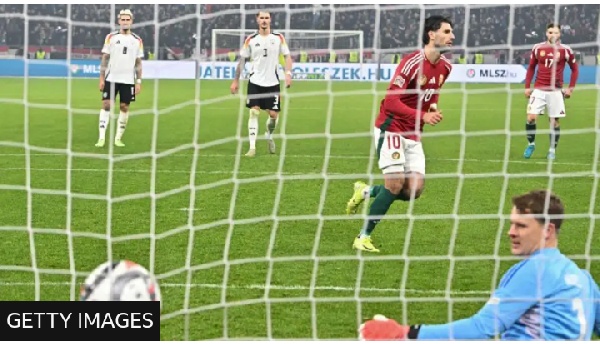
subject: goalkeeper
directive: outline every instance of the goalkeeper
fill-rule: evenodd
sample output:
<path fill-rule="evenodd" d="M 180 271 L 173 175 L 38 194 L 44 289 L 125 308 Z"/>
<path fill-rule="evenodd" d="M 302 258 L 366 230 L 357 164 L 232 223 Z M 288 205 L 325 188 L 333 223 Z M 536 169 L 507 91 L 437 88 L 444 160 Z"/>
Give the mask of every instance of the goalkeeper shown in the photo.
<path fill-rule="evenodd" d="M 472 317 L 441 325 L 423 325 L 403 326 L 392 320 L 379 315 L 363 324 L 359 330 L 361 339 L 372 340 L 398 340 L 405 339 L 434 340 L 455 339 L 459 340 L 488 339 L 500 334 L 503 340 L 590 340 L 593 332 L 600 336 L 600 289 L 587 271 L 582 270 L 572 261 L 561 253 L 557 247 L 558 236 L 562 222 L 563 206 L 559 198 L 544 191 L 534 191 L 513 198 L 513 206 L 510 218 L 511 225 L 508 233 L 511 243 L 511 253 L 524 259 L 507 271 L 493 295 L 481 310 Z"/>

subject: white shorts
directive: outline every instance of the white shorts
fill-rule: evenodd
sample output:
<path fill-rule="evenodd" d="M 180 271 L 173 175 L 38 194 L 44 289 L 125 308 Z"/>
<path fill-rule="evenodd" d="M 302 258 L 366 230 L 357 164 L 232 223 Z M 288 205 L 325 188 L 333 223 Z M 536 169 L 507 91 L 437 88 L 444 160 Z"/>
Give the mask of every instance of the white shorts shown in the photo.
<path fill-rule="evenodd" d="M 374 127 L 374 136 L 376 151 L 378 158 L 378 165 L 384 174 L 391 173 L 397 173 L 401 172 L 405 173 L 412 172 L 416 172 L 425 175 L 425 157 L 421 142 L 419 142 L 402 137 L 400 134 L 386 131 L 382 134 L 380 128 Z"/>
<path fill-rule="evenodd" d="M 546 91 L 537 89 L 534 89 L 530 97 L 526 112 L 529 114 L 539 115 L 544 113 L 544 109 L 547 109 L 548 116 L 552 118 L 566 117 L 565 109 L 564 96 L 561 90 Z"/>

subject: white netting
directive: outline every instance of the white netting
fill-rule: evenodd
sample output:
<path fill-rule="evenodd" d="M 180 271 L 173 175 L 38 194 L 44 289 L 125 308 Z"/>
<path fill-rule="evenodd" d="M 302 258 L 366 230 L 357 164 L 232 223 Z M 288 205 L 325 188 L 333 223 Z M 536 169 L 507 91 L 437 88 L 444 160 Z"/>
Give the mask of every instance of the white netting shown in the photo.
<path fill-rule="evenodd" d="M 330 68 L 337 63 L 350 63 L 355 64 L 357 68 L 362 69 L 363 45 L 363 31 L 319 30 L 276 30 L 276 32 L 283 34 L 286 40 L 290 42 L 289 47 L 293 60 L 302 63 L 319 63 Z M 211 62 L 228 61 L 235 62 L 239 57 L 239 50 L 247 37 L 256 31 L 256 29 L 237 30 L 229 29 L 212 29 Z M 297 67 L 293 72 L 293 78 L 298 79 L 310 79 L 313 75 L 318 79 L 328 79 L 330 75 L 325 67 L 318 72 L 310 72 Z M 283 80 L 283 71 L 281 66 L 278 73 Z M 362 77 L 359 72 L 357 78 Z M 340 53 L 340 58 L 336 57 Z M 354 58 L 349 57 L 353 54 Z"/>
<path fill-rule="evenodd" d="M 276 132 L 277 156 L 268 156 L 260 139 L 256 160 L 245 159 L 248 115 L 244 100 L 227 94 L 234 64 L 216 68 L 215 62 L 228 64 L 227 49 L 238 49 L 246 33 L 255 28 L 254 15 L 261 5 L 237 5 L 133 5 L 134 27 L 157 62 L 168 59 L 182 67 L 144 62 L 145 79 L 139 100 L 132 104 L 124 150 L 111 146 L 116 121 L 112 120 L 105 150 L 94 149 L 100 100 L 97 84 L 98 51 L 107 32 L 116 29 L 115 17 L 123 5 L 0 5 L 0 75 L 5 76 L 0 87 L 0 191 L 2 242 L 0 246 L 0 292 L 5 299 L 76 299 L 80 282 L 97 265 L 109 258 L 136 260 L 158 276 L 164 293 L 163 339 L 266 338 L 355 338 L 358 323 L 378 312 L 406 323 L 444 322 L 473 314 L 485 301 L 512 260 L 505 238 L 511 196 L 537 188 L 551 188 L 566 202 L 568 215 L 560 248 L 588 270 L 598 272 L 600 256 L 596 222 L 600 208 L 597 195 L 600 139 L 596 73 L 599 5 L 435 5 L 281 5 L 271 7 L 274 28 L 285 34 L 296 60 L 305 48 L 309 73 L 326 65 L 335 70 L 327 82 L 295 81 L 291 89 L 283 91 L 284 109 Z M 455 23 L 457 52 L 450 57 L 456 65 L 439 103 L 446 119 L 434 128 L 427 127 L 423 141 L 427 158 L 427 186 L 422 198 L 411 204 L 396 202 L 372 234 L 381 254 L 358 254 L 350 247 L 368 211 L 366 206 L 356 217 L 343 214 L 355 180 L 382 184 L 371 137 L 373 123 L 397 56 L 419 48 L 424 18 L 432 14 L 447 14 Z M 522 83 L 530 46 L 543 40 L 545 25 L 552 20 L 563 24 L 563 41 L 573 47 L 582 65 L 578 87 L 567 105 L 556 161 L 545 161 L 549 130 L 544 119 L 538 121 L 536 158 L 524 161 L 526 101 Z M 360 67 L 346 66 L 350 51 L 360 52 Z M 37 46 L 47 50 L 44 61 L 35 60 Z M 339 60 L 332 64 L 326 58 L 330 49 L 336 50 Z M 11 61 L 30 66 L 20 75 Z M 464 52 L 468 64 L 457 63 Z"/>

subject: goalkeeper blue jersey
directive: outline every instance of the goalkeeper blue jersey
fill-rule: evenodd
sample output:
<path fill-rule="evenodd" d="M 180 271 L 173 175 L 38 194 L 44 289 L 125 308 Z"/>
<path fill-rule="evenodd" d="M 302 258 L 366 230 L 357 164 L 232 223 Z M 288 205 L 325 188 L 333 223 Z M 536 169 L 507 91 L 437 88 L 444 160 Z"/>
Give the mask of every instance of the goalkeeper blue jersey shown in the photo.
<path fill-rule="evenodd" d="M 488 339 L 499 335 L 504 340 L 590 340 L 594 332 L 600 336 L 600 289 L 589 273 L 581 269 L 572 261 L 555 248 L 547 248 L 539 251 L 510 268 L 503 277 L 498 287 L 484 307 L 476 314 L 469 318 L 442 325 L 422 325 L 418 333 L 418 340 L 463 339 Z"/>

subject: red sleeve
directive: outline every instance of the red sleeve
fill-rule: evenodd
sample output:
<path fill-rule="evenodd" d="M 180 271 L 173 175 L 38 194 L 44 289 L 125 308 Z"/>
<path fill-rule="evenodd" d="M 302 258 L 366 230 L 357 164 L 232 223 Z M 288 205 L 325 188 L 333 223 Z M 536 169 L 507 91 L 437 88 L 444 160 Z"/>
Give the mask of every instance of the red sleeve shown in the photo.
<path fill-rule="evenodd" d="M 384 108 L 390 113 L 397 116 L 405 116 L 415 120 L 420 117 L 422 112 L 410 107 L 401 101 L 400 97 L 407 88 L 411 80 L 412 73 L 416 68 L 409 66 L 407 70 L 406 62 L 410 59 L 403 59 L 395 71 L 394 78 L 389 86 L 384 99 Z M 418 64 L 416 64 L 418 69 Z"/>
<path fill-rule="evenodd" d="M 450 75 L 452 71 L 452 65 L 449 61 L 446 65 L 447 67 L 447 72 L 445 76 L 445 78 L 443 82 L 440 86 L 440 88 L 445 84 L 450 76 Z"/>
<path fill-rule="evenodd" d="M 534 46 L 530 55 L 530 59 L 529 64 L 526 75 L 525 82 L 525 89 L 529 89 L 533 78 L 538 61 L 535 52 L 535 48 Z"/>
<path fill-rule="evenodd" d="M 440 85 L 440 90 L 447 81 L 450 75 L 452 70 L 452 66 L 451 63 L 448 62 L 446 65 L 447 67 L 445 76 L 443 81 Z M 431 104 L 435 104 L 434 103 L 439 105 L 439 92 L 436 92 L 432 98 Z M 438 105 L 438 109 L 439 111 L 439 107 Z"/>
<path fill-rule="evenodd" d="M 567 62 L 569 65 L 571 69 L 571 75 L 570 79 L 569 88 L 573 89 L 575 86 L 577 82 L 579 72 L 578 65 L 576 58 L 573 51 L 570 49 L 567 51 L 569 52 L 569 56 Z"/>

